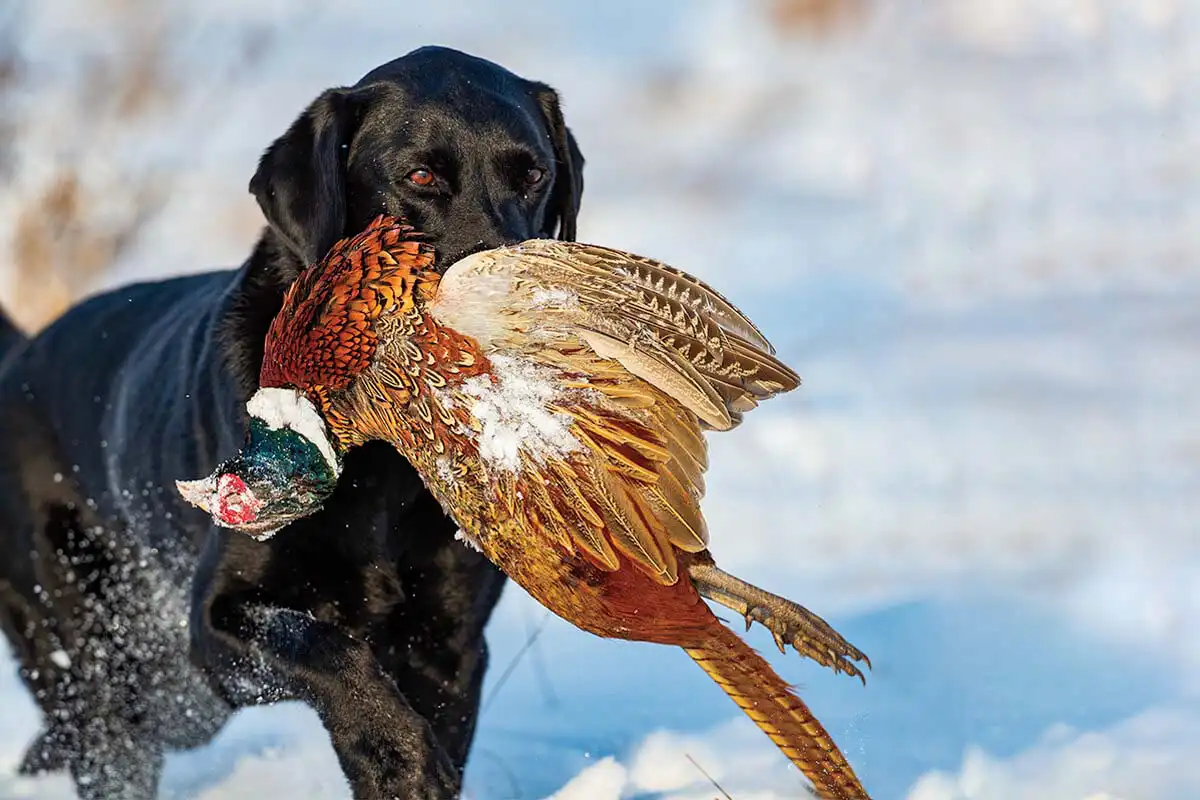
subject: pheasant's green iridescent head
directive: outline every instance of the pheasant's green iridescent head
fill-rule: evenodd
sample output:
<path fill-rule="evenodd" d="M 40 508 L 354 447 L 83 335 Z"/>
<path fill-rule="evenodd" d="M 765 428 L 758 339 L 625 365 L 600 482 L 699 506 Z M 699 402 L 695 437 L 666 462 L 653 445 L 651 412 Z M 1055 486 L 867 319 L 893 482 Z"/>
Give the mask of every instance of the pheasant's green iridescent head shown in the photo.
<path fill-rule="evenodd" d="M 220 465 L 209 477 L 200 480 L 176 482 L 178 489 L 186 501 L 209 512 L 215 524 L 238 530 L 260 540 L 265 540 L 294 520 L 315 513 L 334 489 L 341 470 L 340 455 L 328 435 L 326 425 L 312 403 L 302 394 L 292 389 L 259 389 L 247 405 L 250 418 L 247 442 L 238 454 Z"/>

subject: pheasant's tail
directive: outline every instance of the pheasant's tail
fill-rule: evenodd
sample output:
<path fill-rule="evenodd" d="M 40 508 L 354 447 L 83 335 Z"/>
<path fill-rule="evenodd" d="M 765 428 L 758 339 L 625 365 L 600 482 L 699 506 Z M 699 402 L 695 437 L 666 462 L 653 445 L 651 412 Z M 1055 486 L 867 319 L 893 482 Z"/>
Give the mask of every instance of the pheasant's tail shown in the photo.
<path fill-rule="evenodd" d="M 777 674 L 768 663 L 734 632 L 715 621 L 707 640 L 701 647 L 685 648 L 688 653 L 705 671 L 779 747 L 813 784 L 818 796 L 826 800 L 871 800 L 854 771 L 822 725 L 817 720 L 806 705 Z"/>

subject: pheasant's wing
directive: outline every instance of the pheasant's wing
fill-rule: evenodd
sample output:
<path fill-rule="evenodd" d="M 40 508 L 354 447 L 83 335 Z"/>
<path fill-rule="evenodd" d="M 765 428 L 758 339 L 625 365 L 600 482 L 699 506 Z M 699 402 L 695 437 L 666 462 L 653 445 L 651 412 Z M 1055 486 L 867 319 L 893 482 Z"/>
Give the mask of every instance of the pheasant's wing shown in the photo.
<path fill-rule="evenodd" d="M 708 456 L 701 426 L 724 430 L 739 424 L 742 414 L 763 399 L 798 386 L 798 376 L 775 357 L 771 345 L 753 323 L 716 291 L 689 275 L 647 258 L 593 245 L 537 240 L 470 256 L 448 268 L 429 309 L 444 324 L 477 339 L 487 351 L 520 351 L 524 356 L 580 377 L 579 388 L 601 392 L 603 401 L 564 398 L 556 409 L 573 417 L 572 431 L 594 456 L 533 465 L 529 488 L 515 493 L 531 507 L 538 523 L 561 542 L 573 542 L 606 569 L 619 567 L 618 552 L 665 584 L 678 579 L 675 548 L 694 553 L 707 547 L 708 535 L 700 507 Z"/>
<path fill-rule="evenodd" d="M 737 426 L 743 413 L 770 396 L 796 388 L 800 378 L 775 357 L 772 346 L 750 320 L 715 290 L 692 276 L 651 259 L 600 246 L 548 240 L 531 240 L 521 244 L 475 254 L 452 265 L 443 277 L 431 311 L 447 325 L 487 343 L 512 333 L 544 340 L 565 336 L 579 339 L 599 356 L 619 362 L 625 369 L 679 401 L 709 427 L 722 431 Z"/>
<path fill-rule="evenodd" d="M 623 366 L 578 346 L 564 344 L 541 351 L 539 361 L 557 365 L 566 377 L 561 393 L 547 409 L 571 418 L 570 433 L 584 446 L 581 451 L 572 451 L 545 458 L 524 457 L 522 468 L 513 475 L 514 485 L 501 487 L 500 501 L 513 503 L 512 514 L 525 516 L 551 540 L 586 554 L 600 567 L 613 571 L 621 566 L 620 555 L 662 583 L 672 584 L 678 579 L 677 549 L 693 553 L 707 548 L 708 534 L 700 508 L 707 462 L 706 446 L 698 420 L 671 397 L 630 374 Z"/>
<path fill-rule="evenodd" d="M 397 219 L 380 215 L 361 233 L 338 241 L 323 260 L 303 271 L 287 291 L 280 311 L 271 323 L 266 340 L 260 379 L 261 386 L 321 386 L 331 389 L 343 388 L 370 366 L 379 343 L 373 324 L 384 314 L 396 314 L 404 303 L 411 304 L 411 288 L 407 285 L 416 275 L 433 267 L 434 249 L 416 239 L 414 230 Z"/>

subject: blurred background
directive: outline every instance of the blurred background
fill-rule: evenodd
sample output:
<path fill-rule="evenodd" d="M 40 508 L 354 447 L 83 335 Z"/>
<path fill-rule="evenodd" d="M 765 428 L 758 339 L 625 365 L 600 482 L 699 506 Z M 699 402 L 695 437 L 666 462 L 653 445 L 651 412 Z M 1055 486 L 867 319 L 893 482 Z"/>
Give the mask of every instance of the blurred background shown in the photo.
<path fill-rule="evenodd" d="M 131 281 L 234 266 L 246 256 L 263 220 L 246 187 L 259 154 L 315 96 L 423 43 L 453 45 L 555 86 L 588 161 L 580 237 L 661 258 L 713 282 L 755 319 L 806 383 L 755 412 L 735 434 L 714 436 L 707 513 L 722 566 L 822 613 L 874 660 L 867 687 L 776 651 L 764 630 L 747 634 L 812 705 L 879 800 L 1170 800 L 1200 797 L 1200 410 L 1200 3 L 1195 0 L 639 0 L 418 3 L 371 0 L 5 0 L 0 14 L 0 302 L 31 332 L 85 295 Z M 799 797 L 800 776 L 681 651 L 594 639 L 552 618 L 511 584 L 489 630 L 493 667 L 467 781 L 469 798 L 707 800 L 720 794 L 700 768 L 737 800 Z M 164 792 L 168 798 L 348 798 L 326 735 L 308 708 L 290 705 L 242 712 L 210 747 L 170 757 Z M 12 777 L 39 718 L 0 642 L 0 798 L 70 798 L 67 780 Z"/>

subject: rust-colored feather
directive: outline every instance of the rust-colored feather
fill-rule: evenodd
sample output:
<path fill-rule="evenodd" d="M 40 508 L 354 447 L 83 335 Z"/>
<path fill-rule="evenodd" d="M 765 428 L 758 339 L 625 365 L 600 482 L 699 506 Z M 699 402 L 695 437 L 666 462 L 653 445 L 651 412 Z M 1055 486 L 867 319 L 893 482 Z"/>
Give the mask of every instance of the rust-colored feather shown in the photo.
<path fill-rule="evenodd" d="M 712 627 L 710 637 L 698 645 L 684 648 L 696 662 L 811 780 L 817 795 L 825 800 L 870 800 L 853 770 L 828 733 L 806 705 L 763 658 L 725 626 L 717 625 Z"/>
<path fill-rule="evenodd" d="M 337 242 L 321 265 L 305 270 L 286 292 L 281 313 L 275 317 L 269 329 L 259 383 L 265 387 L 300 387 L 321 386 L 334 391 L 345 387 L 372 364 L 380 340 L 372 324 L 382 316 L 396 314 L 404 303 L 412 306 L 411 287 L 417 274 L 431 269 L 435 254 L 429 245 L 413 239 L 415 232 L 412 227 L 381 216 L 361 233 Z"/>

